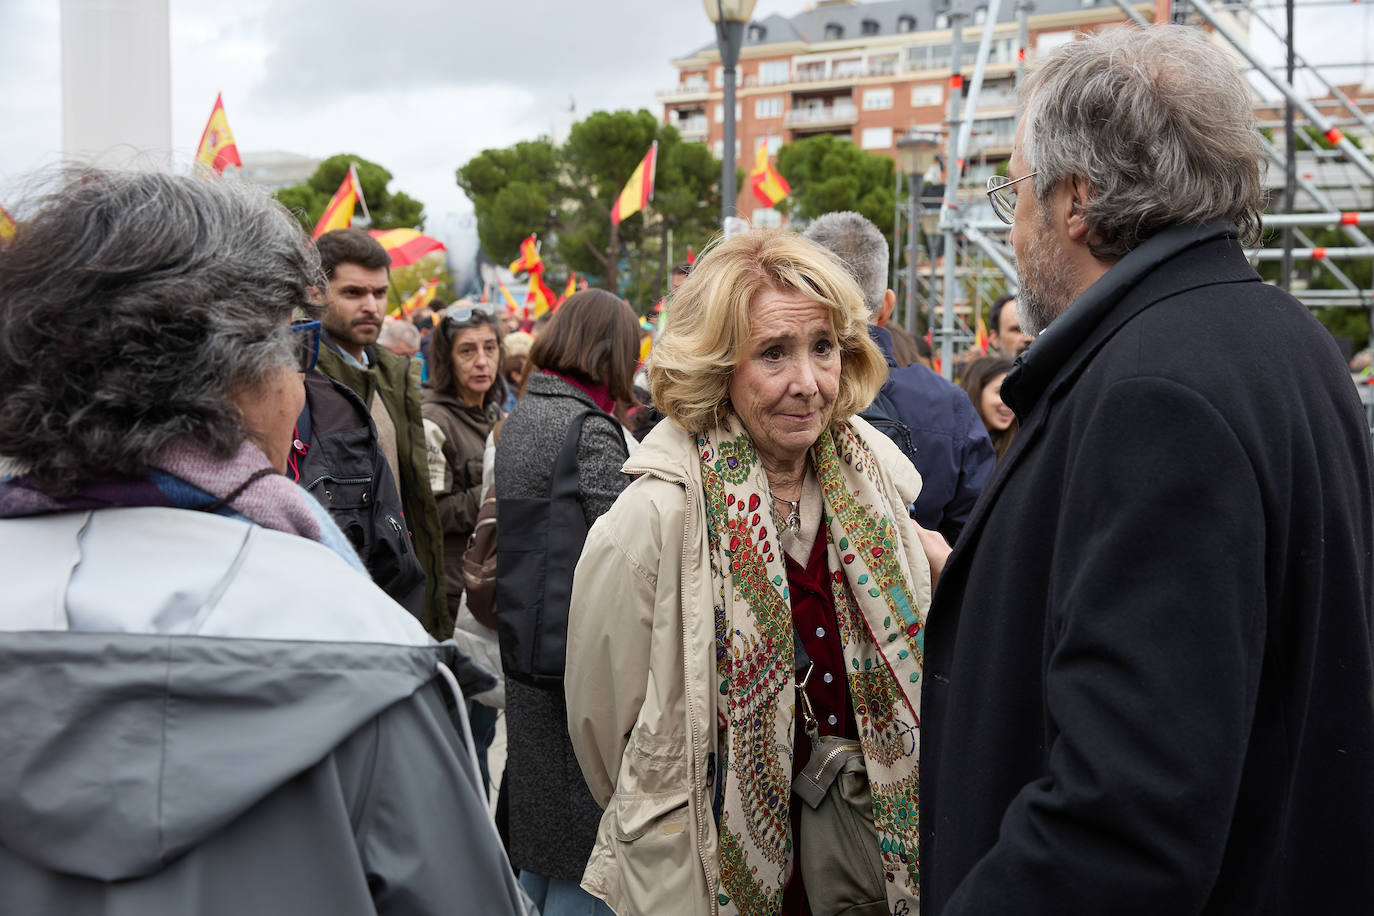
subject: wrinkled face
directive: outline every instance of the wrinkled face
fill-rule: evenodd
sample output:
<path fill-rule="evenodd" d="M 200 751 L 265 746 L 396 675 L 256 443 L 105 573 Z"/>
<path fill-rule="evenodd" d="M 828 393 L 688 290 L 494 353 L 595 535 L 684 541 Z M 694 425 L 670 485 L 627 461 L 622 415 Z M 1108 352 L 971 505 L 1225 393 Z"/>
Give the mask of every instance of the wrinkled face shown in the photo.
<path fill-rule="evenodd" d="M 1032 189 L 1027 188 L 1017 196 L 1010 239 L 1020 280 L 1016 310 L 1022 332 L 1032 338 L 1040 335 L 1051 322 L 1066 310 L 1076 296 L 1066 254 L 1060 243 L 1051 213 L 1041 205 Z M 1022 151 L 1024 121 L 1018 127 L 1012 156 L 1008 164 L 1007 178 L 1016 180 L 1030 173 Z M 1004 339 L 1001 345 L 1004 353 L 1011 355 L 1015 352 Z"/>
<path fill-rule="evenodd" d="M 453 371 L 459 395 L 468 405 L 475 406 L 480 405 L 485 394 L 493 384 L 500 360 L 499 345 L 496 333 L 490 325 L 485 325 L 463 329 L 455 337 L 451 351 Z"/>
<path fill-rule="evenodd" d="M 1008 429 L 1014 419 L 1014 415 L 1010 408 L 1005 405 L 1000 395 L 1000 389 L 1007 374 L 1004 373 L 991 378 L 983 387 L 979 407 L 979 412 L 987 429 L 991 432 L 999 432 Z"/>
<path fill-rule="evenodd" d="M 1013 299 L 1003 305 L 999 313 L 997 334 L 998 339 L 996 344 L 1003 354 L 1013 359 L 1028 348 L 1035 338 L 1024 332 L 1021 326 L 1018 312 L 1019 306 L 1017 300 Z"/>
<path fill-rule="evenodd" d="M 827 306 L 797 294 L 766 290 L 757 296 L 750 308 L 751 332 L 731 379 L 729 394 L 734 410 L 753 439 L 766 465 L 785 466 L 802 459 L 830 422 L 839 385 L 841 357 Z"/>
<path fill-rule="evenodd" d="M 295 366 L 283 365 L 272 371 L 256 385 L 245 386 L 235 393 L 232 399 L 239 411 L 250 439 L 261 448 L 273 467 L 285 474 L 295 433 L 295 426 L 305 402 L 303 376 Z"/>
<path fill-rule="evenodd" d="M 327 313 L 323 320 L 323 328 L 347 350 L 357 357 L 365 346 L 373 344 L 379 334 L 386 311 L 388 277 L 386 268 L 368 269 L 355 264 L 345 262 L 337 265 L 330 281 Z"/>

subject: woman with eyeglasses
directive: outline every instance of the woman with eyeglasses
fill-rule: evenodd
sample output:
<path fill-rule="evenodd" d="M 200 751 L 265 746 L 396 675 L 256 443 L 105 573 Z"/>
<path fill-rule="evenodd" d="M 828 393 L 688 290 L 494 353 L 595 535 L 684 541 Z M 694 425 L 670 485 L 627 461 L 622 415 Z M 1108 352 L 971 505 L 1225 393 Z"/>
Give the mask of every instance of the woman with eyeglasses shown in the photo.
<path fill-rule="evenodd" d="M 521 881 L 544 916 L 607 914 L 611 911 L 578 886 L 594 844 L 601 811 L 586 787 L 569 738 L 562 680 L 563 650 L 572 573 L 582 543 L 569 532 L 592 523 L 608 510 L 631 479 L 620 471 L 629 454 L 623 431 L 614 414 L 617 402 L 633 403 L 633 378 L 639 349 L 638 323 L 629 305 L 608 291 L 592 289 L 575 293 L 563 303 L 531 347 L 525 393 L 503 425 L 496 445 L 495 474 L 499 532 L 497 600 L 506 683 L 508 756 L 504 790 L 509 798 L 509 851 Z M 550 499 L 550 524 L 529 523 L 521 510 Z M 570 498 L 556 499 L 555 468 L 572 472 L 558 480 L 572 484 Z M 538 656 L 553 666 L 525 666 L 532 656 L 523 649 L 538 645 Z M 563 464 L 560 453 L 571 457 L 571 469 Z"/>
<path fill-rule="evenodd" d="M 431 485 L 438 507 L 444 535 L 445 582 L 451 614 L 456 615 L 464 586 L 461 558 L 474 528 L 482 500 L 482 459 L 487 436 L 502 415 L 500 405 L 504 398 L 504 382 L 500 379 L 501 343 L 497 320 L 486 308 L 462 300 L 442 312 L 432 336 L 429 386 L 422 394 L 422 412 L 426 422 L 428 443 L 432 456 L 436 449 L 442 453 L 444 466 L 431 462 Z"/>
<path fill-rule="evenodd" d="M 248 183 L 199 177 L 83 170 L 61 174 L 22 213 L 18 234 L 0 253 L 0 733 L 0 913 L 170 913 L 526 913 L 468 753 L 459 687 L 483 690 L 492 683 L 371 582 L 353 549 L 322 504 L 285 475 L 319 329 L 312 290 L 325 285 L 317 253 L 289 212 Z"/>

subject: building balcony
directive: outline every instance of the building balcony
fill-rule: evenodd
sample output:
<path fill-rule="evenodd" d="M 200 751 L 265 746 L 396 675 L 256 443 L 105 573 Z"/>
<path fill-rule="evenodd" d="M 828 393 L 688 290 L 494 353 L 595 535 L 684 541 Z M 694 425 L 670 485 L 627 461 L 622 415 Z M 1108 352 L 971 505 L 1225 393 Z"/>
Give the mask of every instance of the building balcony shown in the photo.
<path fill-rule="evenodd" d="M 709 131 L 709 123 L 704 119 L 695 119 L 675 124 L 682 140 L 688 142 L 704 142 L 708 139 Z"/>
<path fill-rule="evenodd" d="M 656 100 L 660 102 L 676 102 L 698 100 L 704 100 L 710 95 L 710 85 L 704 80 L 683 82 L 667 90 L 660 90 L 655 93 Z"/>
<path fill-rule="evenodd" d="M 821 129 L 842 126 L 851 126 L 857 123 L 859 114 L 857 107 L 850 102 L 826 106 L 795 108 L 786 112 L 784 123 L 788 129 Z"/>

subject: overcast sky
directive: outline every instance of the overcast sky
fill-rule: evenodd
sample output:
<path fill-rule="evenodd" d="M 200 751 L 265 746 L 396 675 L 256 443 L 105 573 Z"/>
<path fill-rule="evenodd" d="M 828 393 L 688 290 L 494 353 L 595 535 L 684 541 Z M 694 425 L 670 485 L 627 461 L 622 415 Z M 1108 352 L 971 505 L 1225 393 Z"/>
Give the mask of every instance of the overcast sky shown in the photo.
<path fill-rule="evenodd" d="M 432 218 L 471 210 L 453 180 L 454 169 L 482 150 L 550 133 L 574 103 L 578 116 L 600 109 L 641 108 L 661 113 L 653 94 L 676 82 L 670 60 L 714 40 L 699 0 L 302 0 L 235 0 L 231 4 L 170 0 L 173 145 L 178 162 L 190 162 L 217 91 L 223 91 L 226 112 L 240 151 L 282 150 L 320 157 L 347 150 L 381 163 L 394 173 L 392 187 L 421 198 Z M 0 0 L 0 177 L 0 199 L 27 173 L 60 159 L 59 0 Z M 1373 3 L 1305 9 L 1298 19 L 1299 51 L 1316 60 L 1369 61 L 1374 34 Z M 799 12 L 806 0 L 758 0 L 755 17 Z M 1255 28 L 1255 42 L 1277 63 L 1279 47 Z"/>

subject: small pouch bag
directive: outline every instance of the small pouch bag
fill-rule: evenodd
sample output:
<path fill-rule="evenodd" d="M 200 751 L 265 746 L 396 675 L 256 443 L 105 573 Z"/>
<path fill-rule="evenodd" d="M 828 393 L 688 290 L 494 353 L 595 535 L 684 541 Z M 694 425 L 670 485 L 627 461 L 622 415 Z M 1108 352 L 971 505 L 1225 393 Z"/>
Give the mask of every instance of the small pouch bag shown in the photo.
<path fill-rule="evenodd" d="M 811 664 L 797 686 L 807 736 L 811 743 L 811 757 L 792 783 L 793 792 L 801 800 L 797 860 L 813 916 L 888 916 L 885 875 L 873 817 L 869 780 L 859 743 L 848 738 L 821 735 L 805 688 L 815 666 Z"/>

